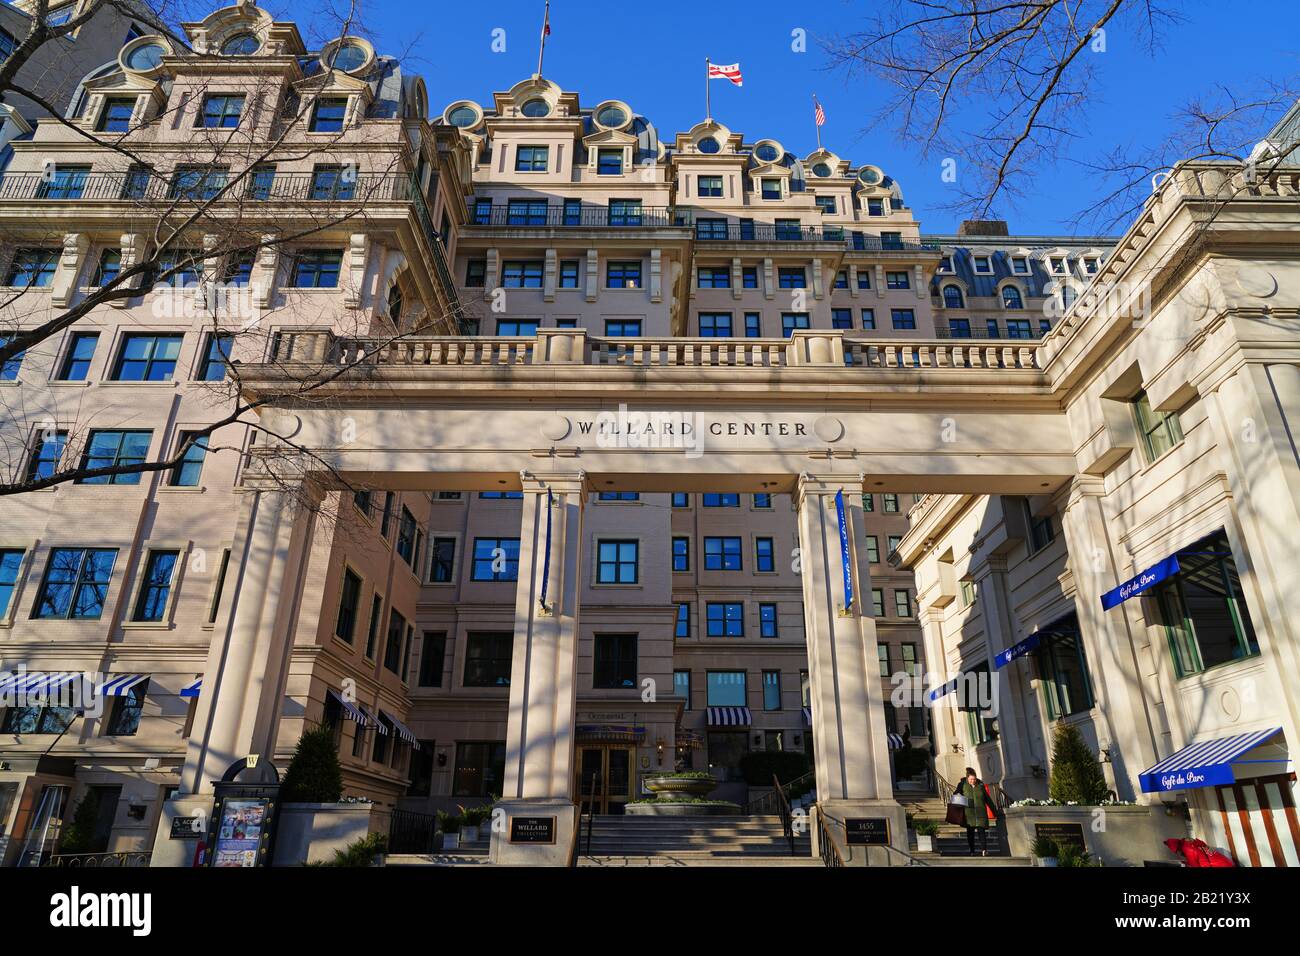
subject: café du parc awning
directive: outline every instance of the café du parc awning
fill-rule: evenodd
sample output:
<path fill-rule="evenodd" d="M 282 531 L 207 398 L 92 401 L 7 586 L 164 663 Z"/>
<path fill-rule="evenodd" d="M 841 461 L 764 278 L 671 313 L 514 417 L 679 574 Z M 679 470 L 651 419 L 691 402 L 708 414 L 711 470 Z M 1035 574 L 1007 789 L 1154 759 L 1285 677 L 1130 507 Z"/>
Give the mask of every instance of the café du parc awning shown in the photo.
<path fill-rule="evenodd" d="M 1236 781 L 1238 772 L 1248 776 L 1258 775 L 1245 772 L 1267 768 L 1269 772 L 1279 772 L 1289 761 L 1285 741 L 1281 738 L 1282 728 L 1277 727 L 1194 743 L 1177 751 L 1140 773 L 1139 780 L 1143 792 L 1158 793 L 1230 784 Z"/>

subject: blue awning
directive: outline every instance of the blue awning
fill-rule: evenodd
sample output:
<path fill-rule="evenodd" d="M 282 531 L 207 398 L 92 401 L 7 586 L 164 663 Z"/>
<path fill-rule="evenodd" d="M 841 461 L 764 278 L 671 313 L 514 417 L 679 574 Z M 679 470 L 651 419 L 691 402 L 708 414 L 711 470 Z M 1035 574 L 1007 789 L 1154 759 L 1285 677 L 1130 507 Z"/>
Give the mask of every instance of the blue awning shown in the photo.
<path fill-rule="evenodd" d="M 369 719 L 363 711 L 356 705 L 350 702 L 338 691 L 332 688 L 328 688 L 328 693 L 342 708 L 344 716 L 349 719 L 362 726 L 366 725 Z"/>
<path fill-rule="evenodd" d="M 1170 578 L 1179 573 L 1180 569 L 1177 554 L 1166 558 L 1101 596 L 1102 610 L 1108 610 Z"/>
<path fill-rule="evenodd" d="M 707 707 L 707 725 L 712 726 L 731 726 L 743 727 L 751 725 L 751 715 L 748 707 Z"/>
<path fill-rule="evenodd" d="M 385 710 L 380 709 L 380 714 L 390 722 L 397 733 L 398 737 L 409 744 L 413 747 L 418 749 L 419 743 L 417 738 L 414 733 L 401 721 Z"/>
<path fill-rule="evenodd" d="M 187 698 L 195 698 L 200 696 L 202 679 L 200 678 L 187 685 L 180 690 L 179 696 Z"/>
<path fill-rule="evenodd" d="M 995 658 L 995 667 L 1000 669 L 1019 657 L 1025 656 L 1039 646 L 1043 636 L 1043 632 L 1036 632 L 997 654 Z"/>
<path fill-rule="evenodd" d="M 887 734 L 889 750 L 899 750 L 904 748 L 904 742 L 903 737 L 899 734 L 891 732 Z"/>
<path fill-rule="evenodd" d="M 99 685 L 97 692 L 102 696 L 110 697 L 127 695 L 131 690 L 143 682 L 148 680 L 150 675 L 146 674 L 117 674 L 110 677 Z"/>
<path fill-rule="evenodd" d="M 60 688 L 75 681 L 82 680 L 84 676 L 82 672 L 49 672 L 29 671 L 10 675 L 0 678 L 0 694 L 34 696 L 51 694 Z"/>
<path fill-rule="evenodd" d="M 1191 744 L 1170 755 L 1139 774 L 1139 780 L 1143 792 L 1157 793 L 1235 783 L 1233 763 L 1289 763 L 1284 747 L 1279 757 L 1242 760 L 1246 753 L 1268 742 L 1282 731 L 1279 727 Z"/>

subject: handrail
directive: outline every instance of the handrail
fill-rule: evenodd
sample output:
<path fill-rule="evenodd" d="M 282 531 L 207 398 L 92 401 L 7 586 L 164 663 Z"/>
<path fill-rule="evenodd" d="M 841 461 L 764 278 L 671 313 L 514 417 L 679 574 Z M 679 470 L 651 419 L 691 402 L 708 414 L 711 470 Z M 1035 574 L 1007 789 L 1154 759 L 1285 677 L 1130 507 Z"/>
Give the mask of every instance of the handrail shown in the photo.
<path fill-rule="evenodd" d="M 782 824 L 783 830 L 788 842 L 791 856 L 795 856 L 795 839 L 793 827 L 793 810 L 787 798 L 777 775 L 773 772 L 773 779 L 774 791 L 779 798 L 778 811 Z"/>
<path fill-rule="evenodd" d="M 745 806 L 746 815 L 775 811 L 776 793 L 773 791 L 753 799 Z M 809 771 L 803 775 L 788 781 L 777 788 L 783 790 L 788 800 L 788 793 L 792 791 L 795 786 L 806 783 L 815 783 L 815 776 L 814 771 Z"/>
<path fill-rule="evenodd" d="M 816 809 L 817 823 L 819 830 L 819 850 L 824 867 L 845 867 L 845 860 L 826 822 L 827 815 L 818 805 Z"/>
<path fill-rule="evenodd" d="M 847 822 L 824 811 L 818 803 L 817 810 L 818 825 L 821 838 L 819 842 L 823 861 L 826 866 L 845 866 L 845 860 L 829 828 L 826 824 L 826 819 L 831 819 L 847 829 Z M 882 848 L 903 858 L 908 861 L 905 865 L 914 866 L 930 866 L 927 862 L 890 844 L 873 844 L 878 848 Z M 833 851 L 834 861 L 828 861 L 827 846 Z M 865 854 L 865 865 L 870 865 L 870 854 Z M 851 849 L 848 859 L 852 859 Z"/>

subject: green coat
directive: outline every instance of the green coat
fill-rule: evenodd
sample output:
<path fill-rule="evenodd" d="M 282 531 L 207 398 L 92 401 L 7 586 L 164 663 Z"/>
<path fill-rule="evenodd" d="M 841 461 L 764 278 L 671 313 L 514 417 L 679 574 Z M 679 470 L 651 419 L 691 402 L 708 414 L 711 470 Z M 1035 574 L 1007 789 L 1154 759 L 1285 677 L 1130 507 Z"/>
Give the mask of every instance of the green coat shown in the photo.
<path fill-rule="evenodd" d="M 990 823 L 987 807 L 988 802 L 983 782 L 979 781 L 973 786 L 963 779 L 957 790 L 966 799 L 967 803 L 964 809 L 965 817 L 965 826 L 987 828 Z"/>

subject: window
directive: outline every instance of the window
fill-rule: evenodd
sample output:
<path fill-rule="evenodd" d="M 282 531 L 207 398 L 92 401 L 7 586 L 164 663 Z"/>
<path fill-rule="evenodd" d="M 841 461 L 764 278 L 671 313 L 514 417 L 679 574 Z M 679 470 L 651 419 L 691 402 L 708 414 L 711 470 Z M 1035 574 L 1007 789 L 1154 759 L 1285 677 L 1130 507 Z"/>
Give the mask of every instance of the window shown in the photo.
<path fill-rule="evenodd" d="M 234 339 L 233 335 L 229 333 L 212 333 L 207 336 L 206 348 L 199 364 L 197 379 L 203 381 L 219 381 L 224 379 Z"/>
<path fill-rule="evenodd" d="M 702 507 L 739 507 L 740 503 L 740 497 L 738 493 L 704 493 L 702 496 Z"/>
<path fill-rule="evenodd" d="M 777 607 L 776 603 L 759 603 L 760 638 L 777 638 L 779 634 Z"/>
<path fill-rule="evenodd" d="M 697 191 L 697 195 L 701 197 L 717 198 L 721 198 L 723 194 L 723 177 L 719 176 L 707 175 L 698 177 Z"/>
<path fill-rule="evenodd" d="M 891 666 L 889 660 L 888 645 L 882 642 L 877 644 L 878 656 L 878 667 L 880 676 L 887 678 L 891 676 Z"/>
<path fill-rule="evenodd" d="M 353 641 L 362 586 L 361 578 L 350 569 L 345 567 L 340 592 L 340 604 L 336 618 L 335 635 L 350 645 Z"/>
<path fill-rule="evenodd" d="M 121 133 L 127 132 L 130 128 L 130 123 L 137 100 L 135 97 L 110 97 L 105 100 L 95 129 L 100 132 Z"/>
<path fill-rule="evenodd" d="M 1012 257 L 1010 260 L 1012 274 L 1025 275 L 1029 275 L 1029 269 L 1028 260 L 1024 257 Z"/>
<path fill-rule="evenodd" d="M 395 546 L 396 553 L 414 570 L 416 560 L 415 549 L 418 529 L 415 517 L 404 505 L 401 510 L 397 540 Z"/>
<path fill-rule="evenodd" d="M 1055 720 L 1091 709 L 1094 703 L 1086 658 L 1079 631 L 1076 615 L 1072 614 L 1060 622 L 1055 622 L 1046 629 L 1050 634 L 1039 646 L 1036 653 L 1050 720 Z"/>
<path fill-rule="evenodd" d="M 342 258 L 342 252 L 327 250 L 301 250 L 295 258 L 291 285 L 295 288 L 335 288 L 338 284 Z"/>
<path fill-rule="evenodd" d="M 700 267 L 697 269 L 698 285 L 699 289 L 726 289 L 731 287 L 731 280 L 730 269 L 726 267 Z"/>
<path fill-rule="evenodd" d="M 506 749 L 504 742 L 458 742 L 456 749 L 456 761 L 453 782 L 453 796 L 497 796 L 503 792 Z"/>
<path fill-rule="evenodd" d="M 973 271 L 977 274 L 991 274 L 992 270 L 991 257 L 985 255 L 983 256 L 976 256 L 972 257 L 972 263 Z"/>
<path fill-rule="evenodd" d="M 634 540 L 600 540 L 597 549 L 597 583 L 606 584 L 636 584 L 638 580 L 638 563 L 639 543 Z"/>
<path fill-rule="evenodd" d="M 33 619 L 99 619 L 102 614 L 117 553 L 116 549 L 64 549 L 51 550 L 44 577 L 32 613 Z"/>
<path fill-rule="evenodd" d="M 98 341 L 98 333 L 76 333 L 72 337 L 56 380 L 65 381 L 84 381 L 87 377 L 90 366 Z"/>
<path fill-rule="evenodd" d="M 728 239 L 728 229 L 727 220 L 723 218 L 698 218 L 695 224 L 696 239 L 701 241 L 724 240 Z"/>
<path fill-rule="evenodd" d="M 642 226 L 642 205 L 640 199 L 618 199 L 609 201 L 608 216 L 610 226 Z"/>
<path fill-rule="evenodd" d="M 732 337 L 732 313 L 722 313 L 699 313 L 699 333 L 701 337 Z"/>
<path fill-rule="evenodd" d="M 800 220 L 783 218 L 775 220 L 774 238 L 778 240 L 798 241 L 803 238 L 802 226 Z"/>
<path fill-rule="evenodd" d="M 515 581 L 518 577 L 519 547 L 520 538 L 476 538 L 474 544 L 474 555 L 471 579 L 475 581 Z"/>
<path fill-rule="evenodd" d="M 958 286 L 952 285 L 945 285 L 942 290 L 943 294 L 943 300 L 945 308 L 955 308 L 960 309 L 965 307 L 964 298 L 961 290 Z"/>
<path fill-rule="evenodd" d="M 892 554 L 896 552 L 900 544 L 902 539 L 900 535 L 887 535 L 887 541 L 888 553 Z"/>
<path fill-rule="evenodd" d="M 162 622 L 171 591 L 173 574 L 179 557 L 179 552 L 175 550 L 149 551 L 143 576 L 131 620 L 138 622 Z"/>
<path fill-rule="evenodd" d="M 313 168 L 308 199 L 314 200 L 349 200 L 353 198 L 356 176 L 348 167 L 332 164 L 316 164 Z"/>
<path fill-rule="evenodd" d="M 347 105 L 347 99 L 341 97 L 317 98 L 314 105 L 309 127 L 310 132 L 341 132 L 343 128 Z"/>
<path fill-rule="evenodd" d="M 625 502 L 636 501 L 640 501 L 640 493 L 636 492 L 616 491 L 618 492 L 600 492 L 598 496 L 598 500 L 603 501 L 616 502 L 620 501 Z"/>
<path fill-rule="evenodd" d="M 894 589 L 895 610 L 897 617 L 908 617 L 912 616 L 912 611 L 910 593 L 907 589 Z"/>
<path fill-rule="evenodd" d="M 874 495 L 869 493 L 862 495 L 864 513 L 870 513 L 874 512 Z"/>
<path fill-rule="evenodd" d="M 522 500 L 523 496 L 523 492 L 497 491 L 495 492 L 479 492 L 478 498 L 486 500 Z"/>
<path fill-rule="evenodd" d="M 835 196 L 815 196 L 815 202 L 816 206 L 823 215 L 834 215 L 838 210 Z"/>
<path fill-rule="evenodd" d="M 714 570 L 737 571 L 742 570 L 741 537 L 705 537 L 704 542 L 705 570 Z"/>
<path fill-rule="evenodd" d="M 523 336 L 528 337 L 535 336 L 538 328 L 538 320 L 498 320 L 497 332 L 498 336 Z"/>
<path fill-rule="evenodd" d="M 883 501 L 883 511 L 886 513 L 900 513 L 899 499 L 897 493 L 887 493 L 882 495 Z"/>
<path fill-rule="evenodd" d="M 441 687 L 445 661 L 446 641 L 446 633 L 425 631 L 423 635 L 420 665 L 417 681 L 419 687 Z"/>
<path fill-rule="evenodd" d="M 0 553 L 0 620 L 4 620 L 8 615 L 16 589 L 25 551 L 19 549 L 2 549 Z"/>
<path fill-rule="evenodd" d="M 785 289 L 806 288 L 806 270 L 802 267 L 779 267 L 778 272 L 778 288 Z"/>
<path fill-rule="evenodd" d="M 852 310 L 847 308 L 833 308 L 831 311 L 831 325 L 832 329 L 851 330 L 853 327 L 853 323 Z"/>
<path fill-rule="evenodd" d="M 1181 571 L 1174 578 L 1159 585 L 1155 591 L 1178 677 L 1184 677 L 1219 665 L 1259 655 L 1259 646 L 1241 586 L 1240 577 L 1225 532 L 1220 531 L 1177 553 Z"/>
<path fill-rule="evenodd" d="M 674 696 L 684 701 L 684 710 L 689 711 L 691 708 L 690 694 L 691 674 L 690 670 L 674 670 Z"/>
<path fill-rule="evenodd" d="M 53 168 L 51 177 L 42 180 L 37 192 L 37 198 L 58 200 L 77 199 L 82 198 L 87 178 L 90 170 L 90 166 L 68 166 L 60 165 Z"/>
<path fill-rule="evenodd" d="M 452 537 L 440 537 L 432 538 L 429 580 L 432 583 L 452 583 L 454 579 L 456 544 L 456 539 Z"/>
<path fill-rule="evenodd" d="M 29 461 L 26 475 L 29 482 L 52 477 L 57 471 L 67 440 L 67 431 L 40 431 L 35 434 L 34 446 Z"/>
<path fill-rule="evenodd" d="M 775 670 L 763 670 L 762 675 L 763 697 L 763 709 L 769 711 L 782 710 L 780 672 Z"/>
<path fill-rule="evenodd" d="M 757 338 L 762 336 L 761 321 L 761 314 L 756 312 L 747 312 L 744 317 L 745 319 L 745 336 Z"/>
<path fill-rule="evenodd" d="M 1004 309 L 1023 309 L 1023 300 L 1019 288 L 1013 285 L 1006 285 L 1002 287 L 1002 301 Z"/>
<path fill-rule="evenodd" d="M 472 222 L 476 225 L 488 225 L 492 223 L 493 199 L 476 199 L 473 206 L 473 217 Z"/>
<path fill-rule="evenodd" d="M 707 675 L 706 696 L 706 703 L 708 707 L 727 706 L 746 706 L 746 671 L 709 671 Z"/>
<path fill-rule="evenodd" d="M 676 604 L 677 612 L 674 634 L 675 638 L 690 638 L 690 608 L 691 606 L 689 602 L 680 602 Z"/>
<path fill-rule="evenodd" d="M 873 617 L 885 617 L 883 589 L 874 588 L 871 590 L 872 610 Z"/>
<path fill-rule="evenodd" d="M 525 172 L 544 172 L 548 169 L 549 151 L 549 146 L 522 145 L 517 148 L 515 170 Z"/>
<path fill-rule="evenodd" d="M 607 264 L 606 284 L 609 289 L 623 288 L 641 288 L 641 261 L 611 261 Z"/>
<path fill-rule="evenodd" d="M 202 202 L 215 199 L 226 186 L 229 170 L 225 167 L 182 165 L 175 168 L 169 189 L 169 198 Z"/>
<path fill-rule="evenodd" d="M 502 268 L 502 285 L 506 288 L 541 288 L 543 284 L 544 263 L 539 260 L 531 261 L 506 261 Z"/>
<path fill-rule="evenodd" d="M 972 606 L 976 599 L 977 587 L 974 581 L 969 579 L 962 579 L 959 583 L 962 605 L 963 608 L 968 608 Z"/>
<path fill-rule="evenodd" d="M 782 330 L 785 337 L 791 337 L 794 330 L 799 329 L 801 330 L 810 328 L 810 318 L 808 313 L 782 313 Z"/>
<path fill-rule="evenodd" d="M 194 249 L 175 249 L 162 253 L 159 257 L 151 282 L 155 282 L 159 285 L 177 288 L 193 287 L 199 283 L 202 277 L 203 264 L 201 251 Z"/>
<path fill-rule="evenodd" d="M 81 465 L 82 470 L 127 467 L 142 464 L 146 459 L 151 439 L 151 431 L 91 430 Z M 108 474 L 78 479 L 77 483 L 92 484 L 115 484 L 134 485 L 139 483 L 140 472 L 120 474 Z"/>
<path fill-rule="evenodd" d="M 580 199 L 564 199 L 562 209 L 563 221 L 563 225 L 568 226 L 575 226 L 582 225 L 587 222 L 583 212 L 583 205 Z"/>
<path fill-rule="evenodd" d="M 168 485 L 175 487 L 198 487 L 203 465 L 208 448 L 208 438 L 191 431 L 183 431 L 179 434 L 177 448 L 185 450 L 180 462 L 169 474 Z"/>
<path fill-rule="evenodd" d="M 866 268 L 862 268 L 857 271 L 857 287 L 861 290 L 869 290 L 871 287 L 871 280 L 870 273 Z"/>
<path fill-rule="evenodd" d="M 992 709 L 982 710 L 974 700 L 964 703 L 959 703 L 959 709 L 965 714 L 968 736 L 971 744 L 976 746 L 996 739 L 998 735 L 996 712 Z M 989 668 L 986 662 L 974 667 L 964 675 L 970 686 L 986 686 L 989 679 Z"/>
<path fill-rule="evenodd" d="M 407 629 L 406 618 L 395 609 L 390 608 L 390 614 L 388 632 L 384 655 L 384 667 L 394 674 L 398 674 L 403 656 L 403 636 Z"/>
<path fill-rule="evenodd" d="M 120 275 L 121 265 L 121 253 L 119 249 L 107 249 L 101 251 L 91 283 L 93 287 L 101 288 L 113 282 Z"/>
<path fill-rule="evenodd" d="M 861 325 L 864 330 L 876 330 L 876 321 L 873 308 L 863 308 L 861 311 Z"/>
<path fill-rule="evenodd" d="M 952 338 L 971 338 L 972 334 L 970 320 L 968 319 L 949 319 L 949 336 Z"/>
<path fill-rule="evenodd" d="M 1033 554 L 1043 549 L 1054 540 L 1055 536 L 1051 515 L 1039 516 L 1035 515 L 1030 506 L 1028 498 L 1022 499 L 1027 527 L 1029 532 L 1029 553 Z"/>
<path fill-rule="evenodd" d="M 743 602 L 708 602 L 706 606 L 706 632 L 708 637 L 744 637 Z"/>
<path fill-rule="evenodd" d="M 757 493 L 752 496 L 752 502 L 753 508 L 758 509 L 769 510 L 774 506 L 771 493 Z"/>
<path fill-rule="evenodd" d="M 248 183 L 248 195 L 251 200 L 266 200 L 272 197 L 277 167 L 273 164 L 262 164 L 254 167 L 247 173 Z"/>
<path fill-rule="evenodd" d="M 35 287 L 48 287 L 52 282 L 57 266 L 59 251 L 54 249 L 30 248 L 21 248 L 16 251 L 10 264 L 5 285 L 12 287 L 26 288 Z"/>
<path fill-rule="evenodd" d="M 372 598 L 371 611 L 367 629 L 367 638 L 365 650 L 365 657 L 369 660 L 373 660 L 375 655 L 379 624 L 381 618 L 382 604 L 382 596 L 375 594 Z"/>
<path fill-rule="evenodd" d="M 1177 412 L 1158 413 L 1152 410 L 1145 391 L 1141 391 L 1131 401 L 1138 431 L 1141 437 L 1147 462 L 1152 463 L 1161 457 L 1184 439 L 1180 419 Z"/>
<path fill-rule="evenodd" d="M 891 319 L 892 325 L 895 330 L 914 330 L 917 328 L 914 310 L 910 309 L 891 309 Z"/>
<path fill-rule="evenodd" d="M 513 643 L 513 632 L 470 632 L 467 638 L 464 686 L 473 687 L 510 686 Z"/>
<path fill-rule="evenodd" d="M 605 327 L 605 336 L 610 337 L 637 337 L 641 335 L 642 329 L 641 320 L 606 320 Z"/>
<path fill-rule="evenodd" d="M 679 493 L 673 492 L 671 499 L 671 506 L 674 508 L 686 508 L 690 506 L 690 496 L 686 493 Z"/>
<path fill-rule="evenodd" d="M 119 381 L 164 381 L 172 379 L 180 349 L 182 335 L 131 334 L 125 335 L 111 379 Z"/>
<path fill-rule="evenodd" d="M 677 572 L 690 572 L 689 548 L 690 538 L 675 535 L 672 539 L 672 571 Z"/>
<path fill-rule="evenodd" d="M 780 200 L 782 197 L 782 188 L 780 179 L 772 178 L 765 178 L 760 181 L 761 197 L 764 200 Z"/>
<path fill-rule="evenodd" d="M 579 260 L 561 260 L 558 278 L 558 287 L 564 289 L 579 289 Z"/>
<path fill-rule="evenodd" d="M 149 680 L 144 680 L 115 697 L 112 709 L 109 716 L 106 732 L 107 736 L 131 736 L 137 733 L 142 714 L 144 699 Z"/>
<path fill-rule="evenodd" d="M 776 567 L 774 549 L 774 540 L 770 537 L 757 537 L 755 541 L 755 571 L 760 572 L 776 572 Z"/>
<path fill-rule="evenodd" d="M 512 199 L 507 202 L 506 222 L 510 225 L 546 225 L 548 221 L 548 214 L 549 206 L 546 200 Z"/>
<path fill-rule="evenodd" d="M 203 128 L 222 128 L 226 129 L 238 127 L 245 99 L 243 95 L 212 94 L 204 97 L 202 111 L 197 125 Z"/>
<path fill-rule="evenodd" d="M 624 152 L 622 148 L 600 148 L 597 152 L 597 174 L 602 175 L 620 175 L 623 171 Z"/>
<path fill-rule="evenodd" d="M 886 285 L 888 289 L 895 290 L 905 290 L 910 288 L 910 277 L 908 272 L 904 271 L 888 271 L 886 274 Z"/>
<path fill-rule="evenodd" d="M 880 561 L 878 537 L 874 535 L 866 536 L 866 543 L 868 559 L 869 563 L 877 565 Z"/>
<path fill-rule="evenodd" d="M 605 635 L 594 635 L 593 686 L 598 689 L 622 689 L 635 687 L 637 672 L 637 636 L 633 634 Z"/>
<path fill-rule="evenodd" d="M 756 267 L 742 267 L 742 288 L 747 289 L 758 289 L 758 272 Z"/>

